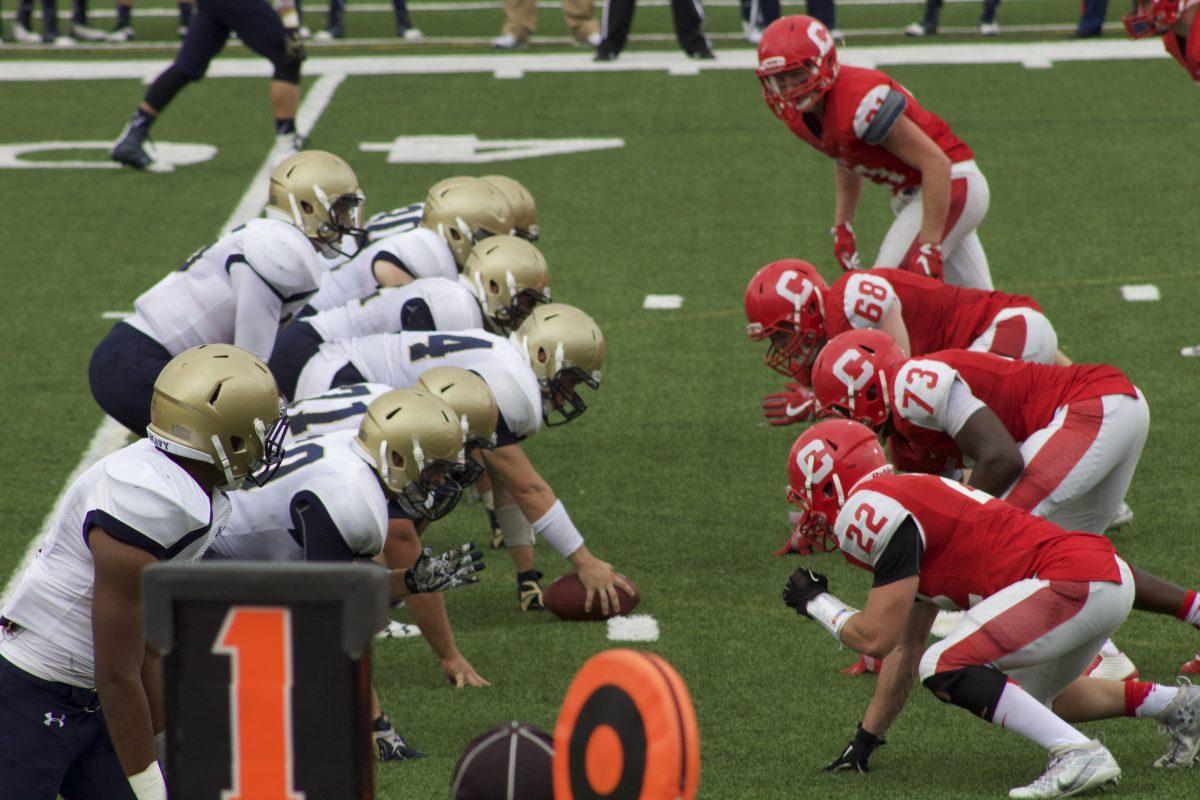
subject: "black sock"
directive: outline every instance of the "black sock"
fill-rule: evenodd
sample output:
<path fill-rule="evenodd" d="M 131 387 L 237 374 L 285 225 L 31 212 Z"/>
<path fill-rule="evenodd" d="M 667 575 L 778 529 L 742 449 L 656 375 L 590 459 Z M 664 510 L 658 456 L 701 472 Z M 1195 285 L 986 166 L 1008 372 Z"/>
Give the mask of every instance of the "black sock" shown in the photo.
<path fill-rule="evenodd" d="M 43 13 L 44 41 L 51 41 L 59 36 L 57 5 L 57 0 L 43 0 Z"/>
<path fill-rule="evenodd" d="M 294 118 L 289 119 L 276 119 L 275 124 L 276 134 L 279 135 L 292 134 L 296 133 L 296 126 Z"/>
<path fill-rule="evenodd" d="M 18 5 L 16 17 L 16 23 L 28 29 L 32 29 L 32 18 L 33 4 L 32 0 L 21 0 Z"/>
<path fill-rule="evenodd" d="M 187 27 L 190 21 L 193 9 L 193 5 L 192 2 L 178 2 L 179 21 L 179 25 L 183 27 Z"/>
<path fill-rule="evenodd" d="M 72 20 L 73 24 L 86 27 L 88 24 L 88 5 L 87 0 L 75 0 L 73 10 L 73 15 Z"/>
<path fill-rule="evenodd" d="M 148 132 L 149 129 L 155 120 L 155 117 L 151 115 L 139 107 L 132 116 L 131 121 L 131 127 L 135 129 L 140 129 Z"/>
<path fill-rule="evenodd" d="M 132 7 L 121 5 L 117 5 L 117 20 L 116 27 L 120 28 L 133 26 L 131 17 Z"/>

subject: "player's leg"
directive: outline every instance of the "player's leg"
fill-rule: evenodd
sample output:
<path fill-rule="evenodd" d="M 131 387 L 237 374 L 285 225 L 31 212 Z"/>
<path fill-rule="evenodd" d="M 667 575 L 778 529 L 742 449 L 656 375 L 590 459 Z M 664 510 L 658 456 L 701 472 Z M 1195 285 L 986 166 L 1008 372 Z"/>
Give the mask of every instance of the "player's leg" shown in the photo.
<path fill-rule="evenodd" d="M 991 290 L 993 285 L 987 260 L 976 230 L 985 218 L 990 204 L 990 190 L 986 179 L 973 161 L 954 164 L 951 169 L 951 203 L 943 233 L 944 277 L 946 283 L 973 288 Z"/>
<path fill-rule="evenodd" d="M 895 218 L 883 239 L 873 265 L 874 267 L 897 268 L 902 264 L 910 247 L 920 232 L 923 214 L 921 189 L 899 192 L 891 198 L 890 206 Z"/>
<path fill-rule="evenodd" d="M 274 68 L 269 95 L 274 117 L 277 140 L 277 157 L 298 150 L 300 145 L 294 120 L 300 103 L 300 61 L 290 55 L 287 43 L 287 33 L 280 17 L 265 0 L 222 0 L 221 13 L 226 24 L 235 31 L 249 49 L 269 60 Z"/>
<path fill-rule="evenodd" d="M 323 339 L 313 326 L 302 320 L 295 320 L 280 331 L 267 364 L 275 377 L 281 393 L 286 398 L 293 398 L 296 394 L 297 384 L 305 365 L 319 353 Z"/>
<path fill-rule="evenodd" d="M 1031 308 L 1009 308 L 1001 311 L 994 317 L 985 331 L 971 343 L 967 349 L 978 352 L 986 352 L 1012 359 L 1045 364 L 1053 364 L 1057 353 L 1057 334 L 1045 315 Z"/>
<path fill-rule="evenodd" d="M 125 322 L 116 324 L 94 350 L 89 365 L 89 383 L 97 404 L 110 416 L 139 436 L 143 436 L 150 421 L 150 404 L 155 380 L 171 358 L 171 354 L 162 345 L 146 334 Z"/>
<path fill-rule="evenodd" d="M 596 20 L 593 0 L 563 0 L 562 6 L 564 18 L 571 33 L 576 42 L 594 46 L 599 43 L 599 26 Z"/>
<path fill-rule="evenodd" d="M 98 728 L 90 747 L 77 757 L 65 775 L 60 790 L 61 800 L 136 800 L 135 795 L 117 757 L 107 730 L 104 725 L 102 712 L 95 712 L 93 721 Z"/>
<path fill-rule="evenodd" d="M 521 511 L 507 486 L 496 476 L 489 474 L 491 478 L 496 524 L 499 528 L 503 543 L 513 561 L 517 584 L 517 595 L 520 608 L 525 611 L 544 609 L 544 593 L 540 581 L 543 576 L 535 567 L 534 554 L 534 530 Z"/>
<path fill-rule="evenodd" d="M 672 0 L 672 11 L 677 38 L 681 47 L 690 57 L 705 58 L 712 58 L 711 43 L 706 32 L 706 18 L 700 0 Z"/>
<path fill-rule="evenodd" d="M 132 12 L 133 0 L 117 0 L 116 10 L 117 17 L 114 29 L 106 38 L 111 42 L 125 42 L 133 40 L 135 35 L 132 20 Z"/>
<path fill-rule="evenodd" d="M 422 32 L 413 25 L 407 6 L 407 0 L 392 0 L 394 14 L 396 25 L 397 36 L 401 37 L 407 40 L 418 40 L 422 38 Z"/>
<path fill-rule="evenodd" d="M 505 21 L 502 27 L 500 36 L 492 41 L 494 47 L 505 49 L 515 48 L 527 42 L 532 36 L 536 30 L 536 0 L 504 0 L 503 7 L 505 15 Z"/>
<path fill-rule="evenodd" d="M 89 25 L 89 0 L 74 0 L 70 33 L 73 38 L 82 41 L 95 42 L 107 40 L 107 34 L 103 31 Z"/>
<path fill-rule="evenodd" d="M 636 4 L 636 0 L 604 0 L 601 22 L 601 41 L 597 48 L 596 60 L 600 61 L 615 59 L 624 48 L 631 28 Z"/>

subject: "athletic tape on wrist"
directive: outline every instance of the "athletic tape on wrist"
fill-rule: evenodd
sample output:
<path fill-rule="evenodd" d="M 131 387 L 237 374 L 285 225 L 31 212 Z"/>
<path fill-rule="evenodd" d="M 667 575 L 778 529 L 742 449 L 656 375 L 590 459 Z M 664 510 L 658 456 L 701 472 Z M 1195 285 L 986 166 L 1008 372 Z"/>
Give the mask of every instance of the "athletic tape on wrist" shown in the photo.
<path fill-rule="evenodd" d="M 517 505 L 509 505 L 495 509 L 496 518 L 502 533 L 505 545 L 509 547 L 516 546 L 534 546 L 534 530 Z"/>
<path fill-rule="evenodd" d="M 570 556 L 584 544 L 584 540 L 567 513 L 561 501 L 559 499 L 546 514 L 532 524 L 533 531 L 539 535 L 543 536 L 559 555 L 565 558 Z"/>
<path fill-rule="evenodd" d="M 855 614 L 859 613 L 859 610 L 845 604 L 834 596 L 826 592 L 819 595 L 807 604 L 806 611 L 813 619 L 817 621 L 840 643 L 840 632 L 850 618 Z"/>
<path fill-rule="evenodd" d="M 141 773 L 127 777 L 137 800 L 166 800 L 167 796 L 165 781 L 157 761 L 153 761 Z"/>

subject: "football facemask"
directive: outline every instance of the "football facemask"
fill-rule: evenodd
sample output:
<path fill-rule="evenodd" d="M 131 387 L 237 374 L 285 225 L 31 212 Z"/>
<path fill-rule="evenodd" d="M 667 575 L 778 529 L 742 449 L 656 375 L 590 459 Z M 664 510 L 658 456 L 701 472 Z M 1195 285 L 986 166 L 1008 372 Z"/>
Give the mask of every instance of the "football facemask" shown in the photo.
<path fill-rule="evenodd" d="M 1129 36 L 1134 39 L 1163 35 L 1179 18 L 1181 7 L 1178 0 L 1151 0 L 1147 2 L 1135 2 L 1131 11 L 1122 17 L 1122 22 Z"/>
<path fill-rule="evenodd" d="M 799 259 L 781 259 L 759 269 L 748 284 L 744 300 L 748 336 L 754 341 L 771 340 L 763 360 L 773 370 L 791 378 L 801 379 L 804 368 L 812 364 L 825 339 L 824 298 L 829 288 L 813 265 Z"/>

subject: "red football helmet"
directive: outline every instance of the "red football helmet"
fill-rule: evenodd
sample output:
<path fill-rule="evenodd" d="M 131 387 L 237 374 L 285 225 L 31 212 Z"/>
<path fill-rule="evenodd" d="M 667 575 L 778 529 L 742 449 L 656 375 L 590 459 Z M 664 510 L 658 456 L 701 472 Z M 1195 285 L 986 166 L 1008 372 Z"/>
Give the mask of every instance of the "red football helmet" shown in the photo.
<path fill-rule="evenodd" d="M 1122 21 L 1130 37 L 1135 39 L 1164 34 L 1177 20 L 1181 12 L 1181 0 L 1141 0 L 1135 3 L 1133 10 L 1122 17 Z"/>
<path fill-rule="evenodd" d="M 832 526 L 848 495 L 862 480 L 892 471 L 876 436 L 869 428 L 849 420 L 826 420 L 813 425 L 797 438 L 789 454 L 788 473 L 789 483 L 788 500 L 801 508 L 801 516 L 789 541 L 777 554 L 784 554 L 793 550 L 803 554 L 811 551 L 826 552 L 837 548 Z"/>
<path fill-rule="evenodd" d="M 823 23 L 809 16 L 794 15 L 779 18 L 770 24 L 763 33 L 758 46 L 758 66 L 755 72 L 761 83 L 765 101 L 776 116 L 785 119 L 791 113 L 808 111 L 832 86 L 839 68 L 833 37 Z"/>
<path fill-rule="evenodd" d="M 752 340 L 770 339 L 771 343 L 764 357 L 765 363 L 776 371 L 789 377 L 798 378 L 811 363 L 825 339 L 824 299 L 829 287 L 812 264 L 798 259 L 783 259 L 764 266 L 753 276 L 747 288 L 744 304 L 748 324 L 747 331 Z"/>
<path fill-rule="evenodd" d="M 828 342 L 817 357 L 812 370 L 813 389 L 820 407 L 879 431 L 888 420 L 891 412 L 890 380 L 907 356 L 888 334 L 873 328 L 843 332 Z"/>

